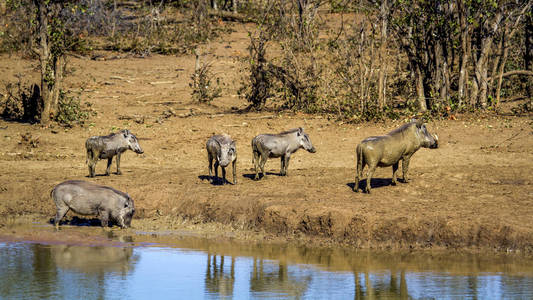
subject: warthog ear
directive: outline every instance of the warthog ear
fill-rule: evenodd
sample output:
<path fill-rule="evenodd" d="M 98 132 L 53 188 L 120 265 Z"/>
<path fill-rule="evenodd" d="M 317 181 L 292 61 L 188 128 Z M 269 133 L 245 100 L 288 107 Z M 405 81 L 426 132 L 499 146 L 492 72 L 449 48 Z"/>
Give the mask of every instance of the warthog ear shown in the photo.
<path fill-rule="evenodd" d="M 298 137 L 299 136 L 303 133 L 304 129 L 301 127 L 299 127 L 297 133 Z"/>
<path fill-rule="evenodd" d="M 419 128 L 421 128 L 424 123 L 424 120 L 423 119 L 420 119 L 416 120 L 416 126 Z"/>

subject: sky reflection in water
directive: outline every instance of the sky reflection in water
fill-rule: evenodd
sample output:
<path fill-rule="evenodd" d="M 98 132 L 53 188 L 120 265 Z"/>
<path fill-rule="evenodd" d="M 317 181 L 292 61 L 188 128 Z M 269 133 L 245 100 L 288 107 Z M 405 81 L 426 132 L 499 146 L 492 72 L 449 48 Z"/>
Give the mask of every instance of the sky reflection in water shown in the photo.
<path fill-rule="evenodd" d="M 93 247 L 62 245 L 44 245 L 32 243 L 0 243 L 0 299 L 163 299 L 261 299 L 266 298 L 287 299 L 341 299 L 388 298 L 392 299 L 445 298 L 512 298 L 533 299 L 533 272 L 530 261 L 509 259 L 498 257 L 493 260 L 469 255 L 459 259 L 451 255 L 406 255 L 361 253 L 350 251 L 292 249 L 274 246 L 250 248 L 240 254 L 235 247 L 225 253 L 214 245 L 202 244 L 195 249 L 147 247 Z"/>

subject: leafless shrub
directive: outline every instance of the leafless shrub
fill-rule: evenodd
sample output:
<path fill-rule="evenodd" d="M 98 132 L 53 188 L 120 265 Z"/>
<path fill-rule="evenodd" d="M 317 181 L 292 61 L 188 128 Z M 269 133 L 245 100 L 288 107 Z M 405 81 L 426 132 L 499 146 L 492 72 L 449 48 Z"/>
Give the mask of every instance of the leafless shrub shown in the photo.
<path fill-rule="evenodd" d="M 42 102 L 40 96 L 40 90 L 38 85 L 34 84 L 32 85 L 22 80 L 22 76 L 18 76 L 19 80 L 15 83 L 5 83 L 4 85 L 5 95 L 0 100 L 0 115 L 5 119 L 10 120 L 28 122 L 36 122 L 42 108 Z"/>
<path fill-rule="evenodd" d="M 192 89 L 192 95 L 193 99 L 199 102 L 204 103 L 210 103 L 216 98 L 221 97 L 221 89 L 219 85 L 220 81 L 218 77 L 215 78 L 211 71 L 212 63 L 201 64 L 199 54 L 195 51 L 196 56 L 196 60 L 195 71 L 191 77 L 191 82 L 189 85 Z M 215 79 L 216 83 L 211 82 Z"/>

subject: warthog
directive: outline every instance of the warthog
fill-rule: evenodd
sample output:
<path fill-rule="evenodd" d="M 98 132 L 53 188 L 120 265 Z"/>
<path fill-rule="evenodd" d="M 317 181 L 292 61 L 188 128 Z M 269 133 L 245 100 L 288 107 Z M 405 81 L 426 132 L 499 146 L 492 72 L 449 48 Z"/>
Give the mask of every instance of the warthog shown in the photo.
<path fill-rule="evenodd" d="M 258 172 L 260 167 L 263 177 L 267 176 L 264 170 L 264 166 L 268 158 L 274 158 L 281 157 L 281 165 L 280 176 L 286 176 L 291 154 L 302 148 L 311 153 L 315 153 L 316 149 L 312 144 L 308 136 L 301 127 L 296 129 L 292 129 L 278 134 L 261 134 L 253 138 L 251 143 L 253 151 L 252 163 L 254 164 L 255 172 L 254 180 L 259 180 L 259 176 Z"/>
<path fill-rule="evenodd" d="M 70 210 L 82 215 L 97 215 L 100 219 L 103 227 L 107 227 L 110 219 L 114 220 L 121 228 L 126 228 L 131 225 L 131 220 L 135 211 L 133 199 L 127 194 L 107 186 L 104 186 L 89 182 L 78 180 L 70 180 L 61 183 L 54 187 L 51 194 L 57 208 L 57 212 L 54 221 L 55 228 L 58 228 L 60 221 L 66 214 Z"/>
<path fill-rule="evenodd" d="M 128 130 L 126 129 L 106 136 L 95 136 L 88 138 L 85 144 L 87 152 L 87 156 L 86 163 L 88 164 L 89 172 L 89 177 L 94 177 L 96 164 L 99 159 L 107 159 L 108 161 L 105 175 L 109 175 L 112 162 L 113 156 L 117 156 L 116 161 L 117 171 L 117 175 L 121 175 L 120 166 L 120 158 L 122 153 L 129 149 L 139 154 L 144 153 L 138 142 L 137 138 Z"/>
<path fill-rule="evenodd" d="M 383 136 L 374 136 L 364 139 L 356 148 L 357 163 L 356 168 L 354 188 L 355 193 L 359 191 L 359 178 L 362 177 L 362 172 L 366 164 L 369 168 L 366 185 L 366 191 L 370 194 L 371 186 L 371 179 L 376 167 L 385 167 L 392 166 L 393 170 L 392 184 L 396 185 L 399 162 L 402 159 L 403 182 L 409 182 L 407 174 L 410 160 L 413 154 L 422 147 L 427 148 L 438 148 L 438 139 L 437 135 L 433 136 L 427 130 L 425 125 L 422 120 L 413 120 L 409 123 L 405 124 L 398 128 Z"/>
<path fill-rule="evenodd" d="M 218 167 L 220 164 L 221 170 L 222 168 L 223 184 L 227 183 L 226 182 L 226 172 L 225 168 L 232 162 L 233 176 L 233 184 L 237 184 L 236 177 L 236 166 L 237 158 L 236 147 L 235 143 L 230 136 L 226 135 L 215 135 L 208 139 L 206 144 L 207 154 L 208 152 L 209 171 L 210 181 L 213 182 L 212 171 L 212 166 L 213 158 L 215 161 L 215 177 L 218 177 Z"/>

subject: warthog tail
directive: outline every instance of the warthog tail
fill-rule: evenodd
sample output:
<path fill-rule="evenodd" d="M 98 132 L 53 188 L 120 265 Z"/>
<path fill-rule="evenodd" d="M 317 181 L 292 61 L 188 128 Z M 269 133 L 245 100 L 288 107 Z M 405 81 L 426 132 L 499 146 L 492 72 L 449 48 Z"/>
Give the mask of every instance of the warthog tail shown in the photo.
<path fill-rule="evenodd" d="M 54 199 L 54 195 L 56 188 L 55 186 L 51 191 L 50 193 L 50 197 L 53 199 Z"/>
<path fill-rule="evenodd" d="M 255 165 L 255 157 L 254 153 L 257 151 L 255 143 L 255 138 L 254 138 L 251 143 L 253 153 L 252 154 L 252 162 L 251 160 L 252 165 Z"/>
<path fill-rule="evenodd" d="M 358 175 L 361 171 L 362 173 L 363 163 L 363 150 L 361 146 L 359 144 L 356 149 L 356 162 L 357 169 L 356 171 Z"/>

